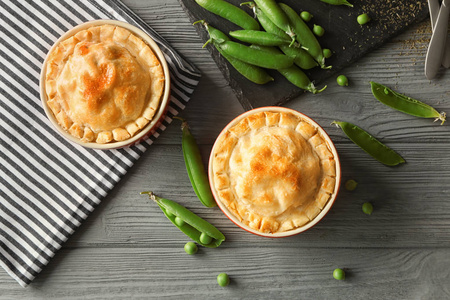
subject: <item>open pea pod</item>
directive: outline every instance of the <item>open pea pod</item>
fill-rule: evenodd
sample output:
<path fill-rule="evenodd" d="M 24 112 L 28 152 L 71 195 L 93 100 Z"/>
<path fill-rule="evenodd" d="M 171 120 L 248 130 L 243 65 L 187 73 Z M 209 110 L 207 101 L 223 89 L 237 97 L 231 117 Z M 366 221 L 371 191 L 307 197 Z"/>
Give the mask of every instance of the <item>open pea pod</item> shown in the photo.
<path fill-rule="evenodd" d="M 375 98 L 382 103 L 390 107 L 400 111 L 404 113 L 423 118 L 434 118 L 435 121 L 440 120 L 442 125 L 446 120 L 446 113 L 444 112 L 439 113 L 436 109 L 427 104 L 420 101 L 399 93 L 381 84 L 371 81 L 370 83 L 372 92 Z"/>
<path fill-rule="evenodd" d="M 330 70 L 331 66 L 326 66 L 322 48 L 319 42 L 314 34 L 308 26 L 294 10 L 289 6 L 283 3 L 278 4 L 287 17 L 290 23 L 295 34 L 297 40 L 300 44 L 308 49 L 307 51 L 317 62 L 321 68 Z"/>
<path fill-rule="evenodd" d="M 203 246 L 211 248 L 216 248 L 225 240 L 225 236 L 214 226 L 183 206 L 171 200 L 159 197 L 150 192 L 141 192 L 141 194 L 148 194 L 151 199 L 156 202 L 166 216 L 173 224 L 194 241 Z M 211 238 L 211 242 L 206 244 L 201 241 L 202 233 Z"/>

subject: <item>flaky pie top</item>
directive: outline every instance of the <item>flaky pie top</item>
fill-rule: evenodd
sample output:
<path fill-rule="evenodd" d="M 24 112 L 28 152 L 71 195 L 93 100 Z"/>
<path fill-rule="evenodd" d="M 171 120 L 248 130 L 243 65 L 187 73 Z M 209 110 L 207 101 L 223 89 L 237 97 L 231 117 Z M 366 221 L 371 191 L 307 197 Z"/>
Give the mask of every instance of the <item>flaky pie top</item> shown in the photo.
<path fill-rule="evenodd" d="M 243 119 L 220 136 L 214 148 L 213 159 L 213 183 L 220 201 L 243 223 L 256 230 L 266 233 L 271 233 L 287 231 L 302 226 L 315 218 L 325 206 L 334 190 L 336 172 L 334 158 L 326 141 L 317 129 L 307 121 L 291 113 L 277 112 L 259 112 Z"/>
<path fill-rule="evenodd" d="M 111 25 L 103 25 L 89 28 L 80 32 L 60 43 L 50 54 L 47 62 L 46 89 L 48 99 L 47 103 L 59 124 L 71 134 L 85 142 L 107 143 L 113 141 L 123 141 L 134 135 L 147 125 L 154 115 L 159 105 L 164 89 L 164 74 L 160 62 L 147 44 L 126 29 Z"/>

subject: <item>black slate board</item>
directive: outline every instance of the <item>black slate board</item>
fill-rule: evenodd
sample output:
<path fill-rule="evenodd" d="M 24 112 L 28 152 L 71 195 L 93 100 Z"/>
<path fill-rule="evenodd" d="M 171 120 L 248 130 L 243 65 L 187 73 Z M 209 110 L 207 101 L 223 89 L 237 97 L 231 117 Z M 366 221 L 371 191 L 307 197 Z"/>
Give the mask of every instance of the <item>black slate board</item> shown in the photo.
<path fill-rule="evenodd" d="M 358 59 L 370 51 L 378 47 L 391 38 L 403 31 L 409 26 L 425 19 L 428 15 L 427 0 L 349 0 L 355 7 L 329 5 L 318 0 L 282 0 L 298 12 L 305 10 L 310 12 L 315 17 L 308 23 L 312 29 L 313 24 L 320 24 L 327 31 L 323 37 L 318 38 L 323 48 L 329 48 L 334 52 L 333 56 L 327 60 L 327 65 L 332 65 L 332 69 L 326 70 L 315 68 L 305 72 L 318 88 L 322 87 L 321 82 Z M 263 106 L 281 105 L 304 91 L 294 86 L 276 71 L 270 69 L 269 72 L 275 80 L 265 85 L 258 85 L 249 81 L 236 71 L 218 52 L 211 44 L 207 48 L 236 95 L 245 110 Z M 226 33 L 240 28 L 226 20 L 207 11 L 201 7 L 193 0 L 179 0 L 184 9 L 192 22 L 203 19 L 214 27 L 219 29 Z M 361 26 L 357 23 L 356 18 L 360 13 L 368 13 L 373 21 Z M 204 43 L 209 38 L 205 29 L 199 23 L 195 27 Z M 238 6 L 244 0 L 227 0 Z M 252 15 L 251 10 L 243 6 L 242 8 Z"/>

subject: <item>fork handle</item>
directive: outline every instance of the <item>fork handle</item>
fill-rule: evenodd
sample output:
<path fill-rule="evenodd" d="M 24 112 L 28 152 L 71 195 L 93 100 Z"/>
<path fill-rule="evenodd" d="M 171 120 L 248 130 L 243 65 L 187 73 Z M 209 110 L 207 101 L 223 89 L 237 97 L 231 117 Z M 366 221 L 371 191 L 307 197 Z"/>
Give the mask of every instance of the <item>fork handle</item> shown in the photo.
<path fill-rule="evenodd" d="M 441 65 L 443 60 L 448 32 L 448 23 L 450 11 L 450 0 L 443 0 L 436 22 L 434 31 L 431 38 L 426 57 L 425 64 L 425 76 L 429 79 L 434 78 L 438 71 Z"/>

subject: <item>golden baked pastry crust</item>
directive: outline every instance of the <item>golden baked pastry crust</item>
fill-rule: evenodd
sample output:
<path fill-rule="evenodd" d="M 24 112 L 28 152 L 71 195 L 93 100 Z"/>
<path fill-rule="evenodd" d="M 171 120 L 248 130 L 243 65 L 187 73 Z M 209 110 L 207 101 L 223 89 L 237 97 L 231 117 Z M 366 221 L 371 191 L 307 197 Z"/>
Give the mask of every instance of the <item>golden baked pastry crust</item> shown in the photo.
<path fill-rule="evenodd" d="M 131 137 L 148 124 L 153 117 L 159 105 L 164 89 L 164 76 L 163 69 L 157 57 L 146 43 L 126 29 L 111 25 L 102 25 L 88 28 L 61 42 L 48 56 L 45 84 L 48 106 L 61 126 L 72 135 L 84 142 L 94 142 L 102 144 L 114 141 L 123 141 Z"/>
<path fill-rule="evenodd" d="M 304 225 L 316 217 L 325 206 L 335 189 L 336 166 L 334 157 L 325 139 L 317 129 L 307 121 L 291 113 L 279 112 L 260 112 L 247 116 L 222 134 L 216 142 L 212 159 L 213 183 L 219 199 L 228 209 L 235 216 L 242 222 L 252 228 L 263 233 L 271 233 L 288 231 Z"/>

